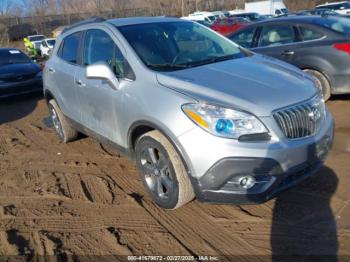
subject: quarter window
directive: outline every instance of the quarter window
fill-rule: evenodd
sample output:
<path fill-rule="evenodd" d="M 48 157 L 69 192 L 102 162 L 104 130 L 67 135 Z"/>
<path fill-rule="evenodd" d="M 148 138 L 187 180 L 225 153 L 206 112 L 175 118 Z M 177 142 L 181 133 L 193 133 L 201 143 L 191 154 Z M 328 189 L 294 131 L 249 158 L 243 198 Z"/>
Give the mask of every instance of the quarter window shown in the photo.
<path fill-rule="evenodd" d="M 319 32 L 318 32 L 313 29 L 305 27 L 300 27 L 300 32 L 302 37 L 304 41 L 316 40 L 322 38 L 324 35 Z"/>
<path fill-rule="evenodd" d="M 256 28 L 250 28 L 245 30 L 230 37 L 231 40 L 243 47 L 247 48 L 251 48 L 253 43 L 253 40 Z"/>
<path fill-rule="evenodd" d="M 78 62 L 79 45 L 81 33 L 82 32 L 78 32 L 65 37 L 60 48 L 59 56 L 64 60 L 70 63 L 77 64 Z"/>
<path fill-rule="evenodd" d="M 287 25 L 270 25 L 264 27 L 261 34 L 259 43 L 259 47 L 276 46 L 287 44 L 295 42 L 295 34 L 293 26 Z"/>
<path fill-rule="evenodd" d="M 83 64 L 86 66 L 99 62 L 104 62 L 108 64 L 117 77 L 122 78 L 134 79 L 134 75 L 128 63 L 125 59 L 120 50 L 116 45 L 110 36 L 106 32 L 96 29 L 87 31 L 85 39 L 84 48 Z"/>

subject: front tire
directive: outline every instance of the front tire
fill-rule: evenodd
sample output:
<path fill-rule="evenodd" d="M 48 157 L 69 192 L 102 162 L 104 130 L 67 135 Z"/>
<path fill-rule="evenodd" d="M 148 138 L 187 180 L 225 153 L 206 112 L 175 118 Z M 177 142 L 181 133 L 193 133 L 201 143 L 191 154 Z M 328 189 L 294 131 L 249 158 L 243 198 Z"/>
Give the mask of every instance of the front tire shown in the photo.
<path fill-rule="evenodd" d="M 50 100 L 48 105 L 51 118 L 55 129 L 61 142 L 63 143 L 67 143 L 76 139 L 78 135 L 78 133 L 75 129 L 71 127 L 67 119 L 62 112 L 54 99 Z"/>
<path fill-rule="evenodd" d="M 183 163 L 179 155 L 173 146 L 165 136 L 158 131 L 152 131 L 145 134 L 138 139 L 135 150 L 137 164 L 141 178 L 147 190 L 155 203 L 159 206 L 166 209 L 175 209 L 184 205 L 194 199 L 194 192 L 189 178 Z"/>
<path fill-rule="evenodd" d="M 320 85 L 322 88 L 322 90 L 321 90 L 323 94 L 324 100 L 327 101 L 330 99 L 331 95 L 331 88 L 330 83 L 326 77 L 321 73 L 315 70 L 307 69 L 306 69 L 303 71 L 313 76 L 318 80 Z"/>

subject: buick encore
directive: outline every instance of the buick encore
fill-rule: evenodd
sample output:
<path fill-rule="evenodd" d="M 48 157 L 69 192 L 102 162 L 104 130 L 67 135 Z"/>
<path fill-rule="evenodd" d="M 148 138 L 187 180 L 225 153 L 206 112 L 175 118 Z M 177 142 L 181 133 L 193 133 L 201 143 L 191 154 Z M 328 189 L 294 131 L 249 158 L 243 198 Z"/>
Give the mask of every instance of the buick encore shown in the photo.
<path fill-rule="evenodd" d="M 291 186 L 316 173 L 325 159 L 333 141 L 333 119 L 326 107 L 316 80 L 296 68 L 283 62 L 248 51 L 200 24 L 174 18 L 132 18 L 109 20 L 95 18 L 78 23 L 65 30 L 58 39 L 52 55 L 44 70 L 44 92 L 55 128 L 61 141 L 65 143 L 74 140 L 79 132 L 95 137 L 99 141 L 113 146 L 126 155 L 135 160 L 145 187 L 156 204 L 165 209 L 176 209 L 195 198 L 205 202 L 235 204 L 253 204 L 265 202 Z"/>

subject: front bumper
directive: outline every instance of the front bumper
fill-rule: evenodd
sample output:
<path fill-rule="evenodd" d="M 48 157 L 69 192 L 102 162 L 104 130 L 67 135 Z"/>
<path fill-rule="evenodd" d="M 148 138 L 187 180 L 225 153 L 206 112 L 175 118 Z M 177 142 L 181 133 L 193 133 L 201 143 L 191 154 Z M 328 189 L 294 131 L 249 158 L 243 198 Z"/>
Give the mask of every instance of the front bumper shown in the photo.
<path fill-rule="evenodd" d="M 333 142 L 334 136 L 334 122 L 330 113 L 327 113 L 327 121 L 316 136 L 296 141 L 290 141 L 286 139 L 280 140 L 276 139 L 276 134 L 272 134 L 272 140 L 269 142 L 253 143 L 244 143 L 234 140 L 227 140 L 223 139 L 219 140 L 212 136 L 207 136 L 208 139 L 198 143 L 202 139 L 195 130 L 195 136 L 190 132 L 180 137 L 180 141 L 185 147 L 186 157 L 192 160 L 188 166 L 192 175 L 191 178 L 196 194 L 197 200 L 204 202 L 238 204 L 256 204 L 265 202 L 271 199 L 281 192 L 297 184 L 303 180 L 315 174 L 322 165 L 328 154 Z M 238 183 L 242 177 L 252 177 L 256 183 L 252 188 L 245 189 Z M 194 150 L 186 150 L 187 141 L 200 149 Z M 197 172 L 205 169 L 206 171 L 202 174 Z M 204 150 L 205 145 L 210 149 Z M 224 145 L 217 142 L 223 141 Z M 202 161 L 196 160 L 202 157 Z M 210 139 L 216 140 L 216 143 Z M 210 164 L 216 158 L 215 162 Z"/>
<path fill-rule="evenodd" d="M 42 78 L 37 77 L 29 80 L 19 82 L 3 83 L 0 84 L 0 98 L 2 98 L 19 95 L 37 92 L 43 92 L 43 87 Z"/>
<path fill-rule="evenodd" d="M 239 204 L 259 204 L 267 201 L 273 198 L 281 192 L 297 184 L 307 178 L 315 174 L 322 165 L 322 161 L 315 158 L 311 160 L 307 161 L 303 164 L 287 172 L 284 172 L 279 164 L 275 161 L 271 159 L 227 159 L 220 162 L 214 169 L 219 172 L 213 173 L 211 169 L 200 181 L 201 189 L 197 197 L 198 200 L 202 202 Z M 254 187 L 248 190 L 240 189 L 236 182 L 235 177 L 241 177 L 248 175 L 254 177 L 257 183 Z M 221 184 L 212 184 L 213 180 L 213 176 L 219 175 L 228 171 L 227 168 L 229 168 L 231 172 Z M 247 164 L 246 169 L 237 169 L 237 164 L 239 167 L 242 163 Z M 232 173 L 233 170 L 238 171 L 238 172 Z"/>

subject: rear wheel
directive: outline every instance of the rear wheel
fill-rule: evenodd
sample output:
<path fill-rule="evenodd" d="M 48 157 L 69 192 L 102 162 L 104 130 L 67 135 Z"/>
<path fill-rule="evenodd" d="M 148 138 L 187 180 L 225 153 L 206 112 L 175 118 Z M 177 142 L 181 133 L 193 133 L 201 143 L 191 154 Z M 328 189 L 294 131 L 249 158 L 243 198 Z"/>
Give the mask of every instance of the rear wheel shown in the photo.
<path fill-rule="evenodd" d="M 48 105 L 51 118 L 55 129 L 61 142 L 66 143 L 72 141 L 77 138 L 78 134 L 78 133 L 75 129 L 71 127 L 68 121 L 58 106 L 55 100 L 54 101 L 53 99 L 49 101 L 49 105 Z"/>
<path fill-rule="evenodd" d="M 147 190 L 156 204 L 161 207 L 167 209 L 175 209 L 191 201 L 194 197 L 193 189 L 186 170 L 180 157 L 168 139 L 158 131 L 151 131 L 140 137 L 136 144 L 136 159 L 141 178 Z"/>
<path fill-rule="evenodd" d="M 306 69 L 303 71 L 315 77 L 319 83 L 322 90 L 323 96 L 325 101 L 329 100 L 329 99 L 331 95 L 331 89 L 330 84 L 328 80 L 324 74 L 323 74 L 318 71 L 309 69 Z"/>

